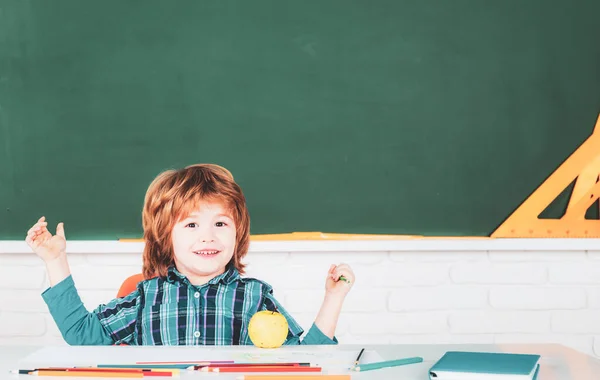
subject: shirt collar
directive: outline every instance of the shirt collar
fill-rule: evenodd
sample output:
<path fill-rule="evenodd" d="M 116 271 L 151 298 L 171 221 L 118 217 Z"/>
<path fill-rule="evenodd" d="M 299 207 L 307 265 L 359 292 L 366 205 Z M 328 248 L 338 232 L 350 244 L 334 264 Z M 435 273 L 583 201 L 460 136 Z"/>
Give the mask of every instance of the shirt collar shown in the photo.
<path fill-rule="evenodd" d="M 216 284 L 220 282 L 227 285 L 241 278 L 236 268 L 232 265 L 228 265 L 224 273 L 221 274 L 208 281 L 207 285 L 208 284 Z M 167 281 L 172 283 L 181 282 L 190 285 L 189 279 L 178 271 L 174 266 L 168 267 Z"/>

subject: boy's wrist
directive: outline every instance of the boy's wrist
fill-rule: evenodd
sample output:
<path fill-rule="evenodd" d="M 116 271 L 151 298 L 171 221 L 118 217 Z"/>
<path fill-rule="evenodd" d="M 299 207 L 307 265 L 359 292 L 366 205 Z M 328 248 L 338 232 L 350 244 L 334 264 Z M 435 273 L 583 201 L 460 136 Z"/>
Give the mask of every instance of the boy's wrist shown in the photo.
<path fill-rule="evenodd" d="M 325 302 L 330 303 L 337 303 L 342 304 L 345 299 L 346 294 L 336 293 L 327 293 L 326 291 L 324 303 Z"/>
<path fill-rule="evenodd" d="M 55 258 L 45 261 L 46 268 L 50 284 L 51 287 L 57 284 L 66 278 L 70 275 L 70 270 L 68 264 L 66 252 Z"/>
<path fill-rule="evenodd" d="M 315 324 L 322 332 L 326 336 L 330 339 L 333 339 L 339 316 L 343 305 L 344 295 L 326 293 L 323 303 L 315 320 Z"/>
<path fill-rule="evenodd" d="M 65 259 L 67 255 L 65 250 L 61 251 L 56 257 L 45 259 L 44 262 L 47 263 L 55 262 L 59 260 Z"/>
<path fill-rule="evenodd" d="M 66 263 L 67 263 L 67 256 L 65 251 L 58 256 L 54 258 L 44 260 L 44 264 L 49 271 L 51 268 L 54 268 L 62 266 Z"/>

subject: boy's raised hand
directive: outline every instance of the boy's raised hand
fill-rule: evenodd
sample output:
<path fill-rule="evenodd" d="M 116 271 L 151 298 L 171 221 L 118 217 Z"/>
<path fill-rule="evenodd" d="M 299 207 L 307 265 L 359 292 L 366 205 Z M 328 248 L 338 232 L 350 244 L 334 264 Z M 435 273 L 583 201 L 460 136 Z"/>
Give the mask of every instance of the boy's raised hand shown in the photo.
<path fill-rule="evenodd" d="M 351 288 L 354 283 L 355 277 L 353 272 L 349 265 L 343 263 L 337 266 L 332 264 L 329 269 L 327 278 L 326 283 L 326 293 L 329 295 L 338 295 L 343 297 L 349 292 Z"/>
<path fill-rule="evenodd" d="M 66 253 L 66 241 L 63 222 L 58 224 L 56 230 L 56 234 L 52 235 L 47 228 L 47 223 L 43 215 L 29 230 L 26 238 L 26 242 L 39 257 L 46 262 L 50 261 L 57 258 Z"/>

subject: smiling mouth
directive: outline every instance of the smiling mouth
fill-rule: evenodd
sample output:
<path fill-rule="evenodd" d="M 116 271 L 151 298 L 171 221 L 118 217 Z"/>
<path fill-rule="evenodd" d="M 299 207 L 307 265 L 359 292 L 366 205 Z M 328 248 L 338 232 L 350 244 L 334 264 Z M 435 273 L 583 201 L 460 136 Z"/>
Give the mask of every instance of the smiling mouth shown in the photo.
<path fill-rule="evenodd" d="M 215 250 L 203 250 L 201 251 L 194 251 L 194 252 L 196 255 L 209 256 L 215 255 L 219 253 L 221 251 Z"/>

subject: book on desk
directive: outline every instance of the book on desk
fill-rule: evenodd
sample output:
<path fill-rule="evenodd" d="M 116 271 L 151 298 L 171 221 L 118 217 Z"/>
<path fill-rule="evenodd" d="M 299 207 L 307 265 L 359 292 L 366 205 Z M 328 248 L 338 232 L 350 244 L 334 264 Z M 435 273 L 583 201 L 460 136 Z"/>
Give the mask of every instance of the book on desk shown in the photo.
<path fill-rule="evenodd" d="M 433 365 L 429 371 L 429 380 L 535 380 L 539 369 L 539 365 L 540 355 L 504 353 L 466 352 L 457 351 L 449 351 Z"/>

